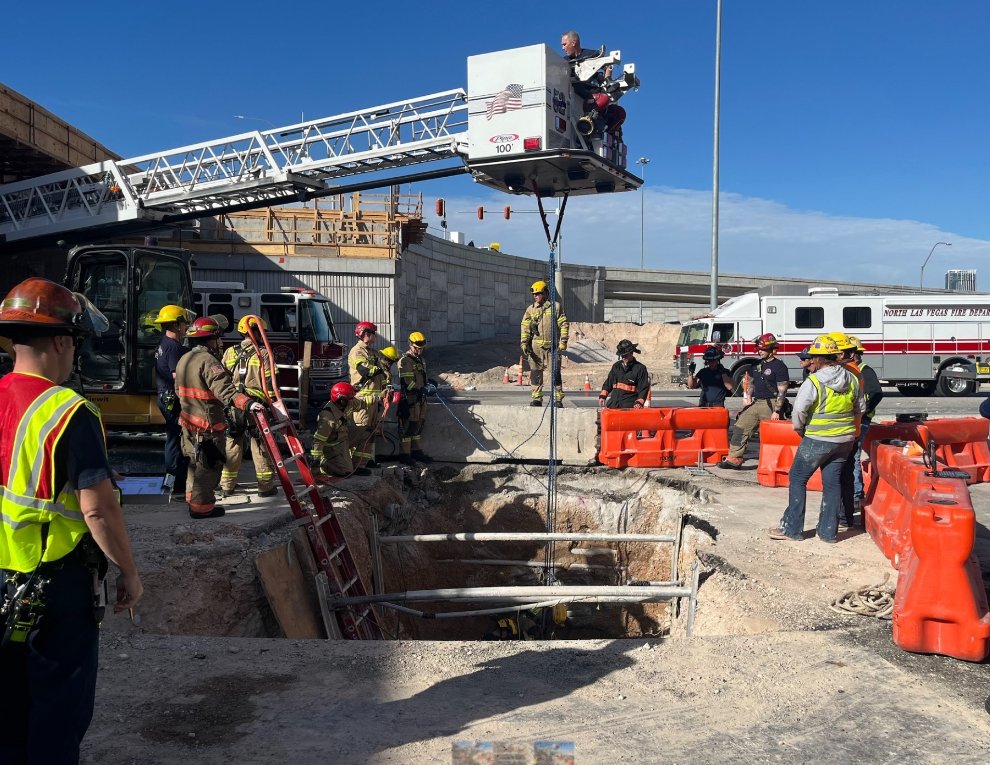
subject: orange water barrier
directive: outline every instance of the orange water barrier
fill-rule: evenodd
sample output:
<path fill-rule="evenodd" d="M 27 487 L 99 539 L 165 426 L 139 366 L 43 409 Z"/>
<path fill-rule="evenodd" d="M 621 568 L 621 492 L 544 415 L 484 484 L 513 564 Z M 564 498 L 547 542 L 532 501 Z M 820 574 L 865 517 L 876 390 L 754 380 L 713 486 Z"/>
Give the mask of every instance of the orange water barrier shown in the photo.
<path fill-rule="evenodd" d="M 969 476 L 966 482 L 970 484 L 990 481 L 990 447 L 987 442 L 990 435 L 990 421 L 981 417 L 945 418 L 913 422 L 879 422 L 871 425 L 864 440 L 863 449 L 868 453 L 873 442 L 881 440 L 894 439 L 917 442 L 925 449 L 932 440 L 936 445 L 936 457 L 939 462 L 949 468 L 966 472 Z"/>
<path fill-rule="evenodd" d="M 899 573 L 893 616 L 893 640 L 900 648 L 913 652 L 945 655 L 968 661 L 981 661 L 990 656 L 990 615 L 979 563 L 973 551 L 975 536 L 975 515 L 964 479 L 932 475 L 921 459 L 904 454 L 902 447 L 872 442 L 873 481 L 864 505 L 864 516 L 868 533 Z"/>
<path fill-rule="evenodd" d="M 759 461 L 757 469 L 757 480 L 760 485 L 771 487 L 789 487 L 789 473 L 796 451 L 803 438 L 794 430 L 791 420 L 767 420 L 761 421 L 759 435 L 760 440 Z M 816 470 L 809 480 L 807 488 L 816 491 L 822 491 L 821 470 Z"/>
<path fill-rule="evenodd" d="M 599 460 L 602 464 L 615 468 L 632 467 L 673 467 L 696 465 L 700 461 L 707 464 L 716 464 L 728 454 L 728 411 L 722 407 L 704 408 L 671 408 L 615 409 L 602 409 L 601 414 L 601 430 Z"/>

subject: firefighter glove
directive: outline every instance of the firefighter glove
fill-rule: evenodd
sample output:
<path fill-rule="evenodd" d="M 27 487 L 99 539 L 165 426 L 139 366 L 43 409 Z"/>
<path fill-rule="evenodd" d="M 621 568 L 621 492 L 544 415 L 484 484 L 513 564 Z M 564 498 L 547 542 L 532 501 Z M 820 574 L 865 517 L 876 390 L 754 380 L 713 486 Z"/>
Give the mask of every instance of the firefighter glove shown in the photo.
<path fill-rule="evenodd" d="M 562 352 L 566 351 L 567 347 L 566 343 L 560 343 L 558 347 L 558 351 Z"/>
<path fill-rule="evenodd" d="M 694 374 L 694 373 L 696 369 L 696 363 L 691 361 L 688 365 L 688 370 L 690 374 Z"/>

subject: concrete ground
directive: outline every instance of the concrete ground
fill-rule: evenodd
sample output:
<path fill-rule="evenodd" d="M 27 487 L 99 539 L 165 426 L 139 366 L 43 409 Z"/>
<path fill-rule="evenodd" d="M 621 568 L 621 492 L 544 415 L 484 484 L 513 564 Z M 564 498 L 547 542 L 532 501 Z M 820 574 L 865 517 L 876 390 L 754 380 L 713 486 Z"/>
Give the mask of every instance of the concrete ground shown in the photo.
<path fill-rule="evenodd" d="M 644 640 L 524 642 L 388 642 L 364 643 L 170 635 L 148 632 L 121 616 L 111 617 L 103 631 L 96 715 L 84 746 L 84 763 L 149 763 L 427 763 L 450 762 L 452 744 L 459 739 L 530 743 L 537 740 L 574 741 L 577 763 L 752 763 L 987 763 L 990 759 L 987 665 L 903 652 L 891 642 L 891 622 L 834 613 L 828 606 L 837 595 L 896 574 L 866 534 L 856 529 L 843 533 L 837 546 L 810 539 L 795 543 L 769 541 L 765 530 L 780 520 L 788 490 L 759 487 L 753 470 L 732 471 L 710 468 L 700 477 L 682 469 L 642 471 L 644 478 L 684 490 L 694 499 L 687 522 L 696 530 L 698 557 L 705 565 L 694 636 Z M 129 506 L 128 521 L 141 565 L 166 557 L 190 532 L 184 506 L 145 504 Z M 279 498 L 260 500 L 250 493 L 240 498 L 223 521 L 195 521 L 193 531 L 208 538 L 213 531 L 259 539 L 285 523 L 287 512 Z M 982 541 L 990 524 L 990 485 L 971 489 Z M 379 477 L 349 483 L 352 493 L 371 493 Z M 807 528 L 814 527 L 818 495 L 812 491 Z M 146 611 L 162 600 L 149 592 Z"/>

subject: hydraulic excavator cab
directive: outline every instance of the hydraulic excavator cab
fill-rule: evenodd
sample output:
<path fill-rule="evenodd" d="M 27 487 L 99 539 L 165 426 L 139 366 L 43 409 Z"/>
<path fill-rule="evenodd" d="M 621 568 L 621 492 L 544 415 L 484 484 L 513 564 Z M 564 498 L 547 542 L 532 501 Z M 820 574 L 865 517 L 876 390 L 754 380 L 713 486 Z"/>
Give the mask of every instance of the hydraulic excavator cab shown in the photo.
<path fill-rule="evenodd" d="M 635 190 L 643 181 L 627 171 L 626 147 L 622 139 L 623 109 L 615 104 L 626 92 L 639 86 L 634 63 L 621 67 L 621 52 L 601 52 L 573 63 L 542 44 L 468 57 L 468 150 L 466 162 L 476 182 L 512 194 L 537 194 L 542 197 L 604 193 Z"/>
<path fill-rule="evenodd" d="M 110 324 L 107 333 L 87 337 L 78 351 L 80 392 L 99 407 L 106 426 L 140 430 L 159 427 L 164 421 L 158 408 L 155 372 L 155 352 L 161 339 L 161 327 L 152 321 L 164 305 L 192 306 L 191 253 L 180 249 L 134 246 L 92 245 L 73 248 L 69 254 L 65 284 L 71 289 L 82 293 L 106 316 Z"/>

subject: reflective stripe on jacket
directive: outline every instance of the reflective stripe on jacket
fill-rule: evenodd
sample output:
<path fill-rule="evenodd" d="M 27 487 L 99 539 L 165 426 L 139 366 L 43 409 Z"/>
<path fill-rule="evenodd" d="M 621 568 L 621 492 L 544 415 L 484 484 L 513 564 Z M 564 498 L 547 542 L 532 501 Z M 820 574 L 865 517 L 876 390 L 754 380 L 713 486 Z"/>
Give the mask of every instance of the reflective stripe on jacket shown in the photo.
<path fill-rule="evenodd" d="M 73 414 L 82 406 L 87 406 L 99 418 L 98 410 L 75 392 L 35 375 L 11 374 L 0 381 L 0 469 L 5 477 L 0 489 L 0 569 L 29 573 L 41 562 L 57 561 L 75 549 L 81 538 L 88 532 L 75 491 L 68 486 L 56 487 L 55 450 Z M 42 558 L 42 529 L 48 524 L 44 553 Z"/>
<path fill-rule="evenodd" d="M 853 435 L 857 432 L 855 409 L 855 404 L 859 389 L 859 381 L 855 377 L 851 378 L 849 388 L 844 392 L 840 393 L 822 384 L 813 374 L 809 378 L 815 388 L 817 396 L 817 402 L 805 427 L 805 434 L 811 436 L 834 437 Z"/>
<path fill-rule="evenodd" d="M 229 373 L 203 344 L 194 348 L 180 359 L 176 371 L 176 391 L 180 399 L 181 407 L 179 418 L 181 427 L 192 432 L 222 432 L 227 429 L 224 408 L 231 405 L 245 412 L 253 401 L 250 397 L 238 391 Z"/>
<path fill-rule="evenodd" d="M 226 349 L 221 362 L 231 375 L 239 390 L 248 394 L 262 401 L 268 398 L 264 392 L 266 385 L 262 375 L 269 374 L 268 364 L 262 370 L 262 356 L 267 360 L 267 351 L 262 348 L 260 357 L 250 339 L 244 339 L 239 346 L 232 346 Z"/>
<path fill-rule="evenodd" d="M 558 343 L 566 346 L 568 342 L 569 328 L 569 322 L 563 311 L 559 302 L 555 303 L 556 323 L 556 331 L 551 322 L 551 301 L 546 301 L 540 307 L 534 303 L 527 308 L 521 322 L 521 345 L 528 345 L 532 343 L 548 349 Z"/>

